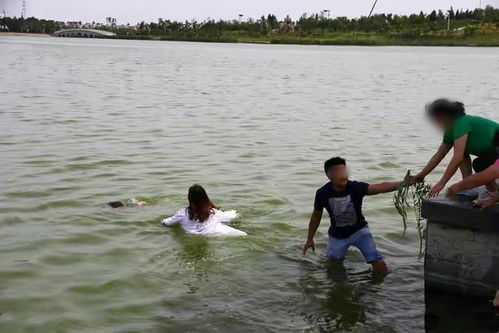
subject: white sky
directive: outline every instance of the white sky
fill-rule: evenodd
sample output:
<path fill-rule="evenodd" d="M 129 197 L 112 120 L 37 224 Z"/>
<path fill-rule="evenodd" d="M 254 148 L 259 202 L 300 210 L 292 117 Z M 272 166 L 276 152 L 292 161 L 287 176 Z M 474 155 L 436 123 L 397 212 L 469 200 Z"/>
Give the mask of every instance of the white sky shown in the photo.
<path fill-rule="evenodd" d="M 240 14 L 249 17 L 258 18 L 263 14 L 273 13 L 281 18 L 288 14 L 297 19 L 302 13 L 317 13 L 324 9 L 331 9 L 331 16 L 342 16 L 355 17 L 368 14 L 370 10 L 374 0 L 232 0 L 89 0 L 26 0 L 27 16 L 52 19 L 91 22 L 91 21 L 102 22 L 109 16 L 117 18 L 119 23 L 136 23 L 142 21 L 155 21 L 160 17 L 166 19 L 184 20 L 213 18 L 234 19 Z M 447 9 L 452 6 L 456 9 L 472 9 L 480 6 L 480 0 L 378 0 L 375 13 L 393 13 L 404 14 L 417 13 L 421 10 L 428 12 L 434 9 Z M 20 16 L 22 4 L 22 0 L 0 0 L 0 12 L 5 10 L 7 16 Z M 499 0 L 481 0 L 483 7 L 488 4 L 499 7 Z"/>

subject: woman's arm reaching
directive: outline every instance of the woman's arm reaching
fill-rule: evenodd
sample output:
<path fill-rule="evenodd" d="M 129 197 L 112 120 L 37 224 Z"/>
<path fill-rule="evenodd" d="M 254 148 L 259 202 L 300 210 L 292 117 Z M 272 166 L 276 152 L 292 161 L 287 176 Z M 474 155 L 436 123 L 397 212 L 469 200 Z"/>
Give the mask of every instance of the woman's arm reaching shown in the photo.
<path fill-rule="evenodd" d="M 178 211 L 177 211 L 174 216 L 171 217 L 163 220 L 162 223 L 162 225 L 167 226 L 171 226 L 175 224 L 180 222 L 185 216 L 185 209 L 183 209 Z"/>
<path fill-rule="evenodd" d="M 221 222 L 229 222 L 232 220 L 240 217 L 240 214 L 235 210 L 229 210 L 224 212 L 224 211 L 217 209 L 215 212 L 215 218 L 216 218 Z"/>
<path fill-rule="evenodd" d="M 475 174 L 449 187 L 448 192 L 449 195 L 452 196 L 463 190 L 473 188 L 490 183 L 499 178 L 499 166 L 494 165 L 481 172 Z"/>
<path fill-rule="evenodd" d="M 430 196 L 437 196 L 443 189 L 447 183 L 449 181 L 459 168 L 465 157 L 465 149 L 468 137 L 467 133 L 454 141 L 454 154 L 445 171 L 444 174 L 438 183 L 434 185 L 430 192 Z"/>
<path fill-rule="evenodd" d="M 425 167 L 424 167 L 422 171 L 415 176 L 416 181 L 421 181 L 438 166 L 443 159 L 445 157 L 452 147 L 452 145 L 444 143 L 442 143 L 437 151 L 432 157 Z"/>

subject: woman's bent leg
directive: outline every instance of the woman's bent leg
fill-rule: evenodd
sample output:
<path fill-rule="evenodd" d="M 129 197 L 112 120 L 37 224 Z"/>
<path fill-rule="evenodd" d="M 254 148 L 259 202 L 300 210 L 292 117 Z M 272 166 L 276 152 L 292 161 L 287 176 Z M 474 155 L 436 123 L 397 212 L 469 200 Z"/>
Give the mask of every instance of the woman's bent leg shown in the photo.
<path fill-rule="evenodd" d="M 494 164 L 498 157 L 492 154 L 490 155 L 492 156 L 480 156 L 476 158 L 473 162 L 473 168 L 477 173 L 485 170 Z M 487 190 L 493 194 L 494 194 L 498 191 L 498 187 L 495 181 L 491 181 L 485 185 Z"/>
<path fill-rule="evenodd" d="M 460 166 L 460 170 L 462 175 L 462 179 L 464 179 L 472 175 L 472 161 L 470 155 L 466 155 L 463 160 Z"/>

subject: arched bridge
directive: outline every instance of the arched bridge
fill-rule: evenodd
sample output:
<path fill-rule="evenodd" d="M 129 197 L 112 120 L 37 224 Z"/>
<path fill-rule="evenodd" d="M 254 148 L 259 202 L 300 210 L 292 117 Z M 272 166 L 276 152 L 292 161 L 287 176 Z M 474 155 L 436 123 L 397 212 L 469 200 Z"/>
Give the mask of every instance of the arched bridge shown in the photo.
<path fill-rule="evenodd" d="M 53 33 L 52 36 L 57 37 L 85 37 L 89 38 L 102 37 L 107 37 L 114 36 L 117 34 L 110 32 L 101 30 L 89 29 L 63 29 L 65 30 L 60 30 Z"/>

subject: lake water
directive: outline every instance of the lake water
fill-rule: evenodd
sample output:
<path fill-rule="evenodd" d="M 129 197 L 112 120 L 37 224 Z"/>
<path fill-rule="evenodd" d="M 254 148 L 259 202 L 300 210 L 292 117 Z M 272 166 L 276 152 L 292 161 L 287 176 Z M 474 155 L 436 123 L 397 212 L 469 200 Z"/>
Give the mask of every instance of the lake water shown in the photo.
<path fill-rule="evenodd" d="M 316 239 L 316 253 L 301 255 L 316 189 L 326 182 L 322 169 L 323 160 L 339 154 L 348 160 L 352 178 L 372 182 L 401 179 L 406 169 L 419 170 L 438 146 L 440 138 L 423 117 L 424 103 L 442 95 L 463 100 L 471 113 L 496 119 L 499 102 L 499 53 L 497 48 L 349 47 L 286 46 L 43 38 L 0 36 L 0 332 L 32 331 L 41 332 L 352 332 L 421 332 L 425 326 L 425 304 L 422 262 L 417 259 L 419 239 L 413 222 L 404 235 L 402 223 L 393 206 L 391 193 L 365 199 L 365 212 L 379 249 L 392 271 L 383 282 L 372 281 L 370 269 L 357 251 L 351 248 L 343 269 L 331 267 L 324 258 L 329 220 L 325 216 Z M 250 234 L 238 239 L 204 238 L 186 235 L 180 230 L 161 228 L 158 221 L 186 205 L 187 188 L 197 182 L 205 186 L 215 203 L 227 209 L 238 209 L 244 218 L 232 225 Z M 467 305 L 453 299 L 442 306 L 459 329 L 474 324 L 462 318 Z M 137 198 L 149 202 L 148 207 L 113 210 L 105 202 Z M 443 169 L 439 168 L 428 180 L 435 183 Z"/>

